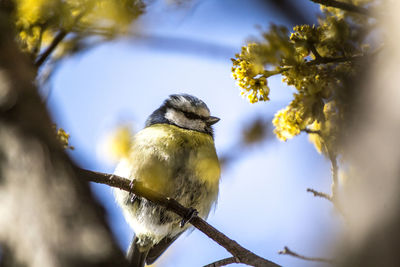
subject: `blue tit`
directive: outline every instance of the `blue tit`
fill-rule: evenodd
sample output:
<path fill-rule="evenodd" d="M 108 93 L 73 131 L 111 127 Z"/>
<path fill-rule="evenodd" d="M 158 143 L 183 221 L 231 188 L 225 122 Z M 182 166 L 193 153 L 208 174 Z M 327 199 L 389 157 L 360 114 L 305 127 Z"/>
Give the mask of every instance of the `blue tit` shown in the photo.
<path fill-rule="evenodd" d="M 131 151 L 129 157 L 120 161 L 114 174 L 141 182 L 147 187 L 174 199 L 184 206 L 196 209 L 200 217 L 206 218 L 212 207 L 216 202 L 219 189 L 220 167 L 215 148 L 212 125 L 218 122 L 219 118 L 211 116 L 208 108 L 204 102 L 198 98 L 187 94 L 175 94 L 166 99 L 161 106 L 150 115 L 146 122 L 144 129 L 140 131 L 133 137 Z M 182 228 L 180 224 L 182 218 L 166 209 L 137 196 L 132 196 L 128 192 L 116 189 L 115 194 L 117 202 L 122 208 L 125 218 L 134 231 L 135 236 L 128 251 L 128 259 L 131 267 L 140 267 L 151 264 L 190 226 L 186 224 Z"/>

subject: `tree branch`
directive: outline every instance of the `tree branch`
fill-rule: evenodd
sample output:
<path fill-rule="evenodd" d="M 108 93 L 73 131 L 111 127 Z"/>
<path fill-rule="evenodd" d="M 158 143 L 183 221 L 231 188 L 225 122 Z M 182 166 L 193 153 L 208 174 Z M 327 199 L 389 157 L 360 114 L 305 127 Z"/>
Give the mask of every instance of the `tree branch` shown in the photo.
<path fill-rule="evenodd" d="M 305 128 L 307 129 L 301 130 L 309 134 L 316 134 L 321 135 L 321 131 L 317 130 L 313 130 L 309 129 Z"/>
<path fill-rule="evenodd" d="M 332 200 L 335 201 L 336 201 L 336 199 L 338 191 L 338 171 L 337 158 L 335 154 L 331 153 L 329 153 L 329 158 L 331 162 L 332 183 L 331 187 L 332 193 Z"/>
<path fill-rule="evenodd" d="M 65 37 L 68 33 L 66 30 L 62 29 L 57 33 L 57 34 L 51 43 L 46 49 L 38 58 L 35 63 L 36 68 L 37 67 L 40 67 L 46 60 L 49 56 L 55 49 L 58 45 Z"/>
<path fill-rule="evenodd" d="M 66 36 L 70 31 L 66 29 L 62 28 L 57 34 L 51 43 L 45 50 L 38 58 L 35 63 L 35 67 L 40 67 L 46 60 L 55 49 Z M 80 14 L 76 16 L 72 25 L 73 26 L 85 15 L 88 9 L 83 10 Z"/>
<path fill-rule="evenodd" d="M 309 44 L 310 48 L 310 49 L 312 53 L 315 57 L 316 60 L 321 60 L 323 57 L 320 55 L 315 46 L 313 43 Z"/>
<path fill-rule="evenodd" d="M 332 202 L 332 197 L 328 194 L 321 192 L 315 190 L 310 188 L 307 188 L 307 192 L 314 193 L 312 194 L 316 197 L 319 197 L 324 198 Z"/>
<path fill-rule="evenodd" d="M 9 266 L 14 263 L 32 267 L 45 266 L 62 267 L 66 266 L 83 267 L 124 267 L 129 265 L 115 240 L 105 218 L 104 210 L 95 200 L 87 182 L 77 177 L 73 171 L 73 164 L 55 136 L 50 117 L 38 93 L 34 82 L 37 69 L 32 66 L 32 59 L 21 53 L 15 41 L 14 22 L 11 15 L 2 5 L 4 1 L 0 1 L 0 93 L 0 222 L 0 243 L 7 257 L 11 257 Z"/>
<path fill-rule="evenodd" d="M 227 258 L 211 263 L 204 266 L 202 267 L 218 267 L 227 265 L 235 263 L 240 263 L 240 260 L 238 258 L 234 257 L 231 257 Z"/>
<path fill-rule="evenodd" d="M 190 212 L 191 214 L 191 209 L 185 207 L 175 200 L 165 196 L 146 187 L 141 183 L 137 181 L 132 182 L 131 180 L 114 175 L 90 171 L 82 169 L 78 169 L 77 172 L 79 176 L 86 180 L 107 185 L 121 189 L 145 198 L 150 201 L 166 208 L 166 209 L 175 213 L 185 219 Z M 242 247 L 235 241 L 227 237 L 227 236 L 220 232 L 197 215 L 194 215 L 190 221 L 191 224 L 216 242 L 228 251 L 242 263 L 255 266 L 277 267 L 278 265 L 261 257 Z"/>
<path fill-rule="evenodd" d="M 313 54 L 317 57 L 314 60 L 310 60 L 303 63 L 309 66 L 326 64 L 333 63 L 339 63 L 356 61 L 364 58 L 370 55 L 360 55 L 349 57 L 339 57 L 335 58 L 327 57 L 323 57 L 318 54 Z M 285 66 L 281 67 L 271 75 L 271 73 L 270 72 L 266 72 L 265 77 L 269 77 L 274 75 L 281 74 L 284 72 L 289 70 L 296 66 L 292 65 L 288 65 L 290 66 Z M 316 50 L 314 52 L 318 53 Z M 317 56 L 315 55 L 319 55 L 319 57 Z"/>
<path fill-rule="evenodd" d="M 335 58 L 325 57 L 320 57 L 310 61 L 306 62 L 307 65 L 318 65 L 332 63 L 338 63 L 355 61 L 361 59 L 365 57 L 364 55 L 357 55 L 359 56 L 345 57 L 339 57 Z"/>
<path fill-rule="evenodd" d="M 339 189 L 338 178 L 338 169 L 337 158 L 336 154 L 332 153 L 328 151 L 329 158 L 331 162 L 332 183 L 331 184 L 331 193 L 330 195 L 322 192 L 320 192 L 310 188 L 307 188 L 307 192 L 309 192 L 313 193 L 315 197 L 319 197 L 324 198 L 332 202 L 335 208 L 345 217 L 345 214 L 343 210 L 338 201 L 337 197 Z"/>
<path fill-rule="evenodd" d="M 314 257 L 309 257 L 301 255 L 291 250 L 286 246 L 285 245 L 284 250 L 278 252 L 279 254 L 284 255 L 289 255 L 303 260 L 312 261 L 323 262 L 327 263 L 334 264 L 334 261 L 330 259 Z"/>
<path fill-rule="evenodd" d="M 340 9 L 351 12 L 358 13 L 363 15 L 372 16 L 371 12 L 367 9 L 362 7 L 357 6 L 347 3 L 334 0 L 309 0 L 315 3 L 323 5 L 328 7 L 332 7 Z"/>

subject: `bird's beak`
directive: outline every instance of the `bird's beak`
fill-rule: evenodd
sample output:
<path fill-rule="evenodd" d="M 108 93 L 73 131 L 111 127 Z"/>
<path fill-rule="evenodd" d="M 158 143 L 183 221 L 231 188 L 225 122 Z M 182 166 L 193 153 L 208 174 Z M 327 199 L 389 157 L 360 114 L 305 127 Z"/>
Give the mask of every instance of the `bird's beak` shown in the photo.
<path fill-rule="evenodd" d="M 211 116 L 207 119 L 206 123 L 209 125 L 212 125 L 218 122 L 219 120 L 220 122 L 220 118 L 212 116 Z"/>

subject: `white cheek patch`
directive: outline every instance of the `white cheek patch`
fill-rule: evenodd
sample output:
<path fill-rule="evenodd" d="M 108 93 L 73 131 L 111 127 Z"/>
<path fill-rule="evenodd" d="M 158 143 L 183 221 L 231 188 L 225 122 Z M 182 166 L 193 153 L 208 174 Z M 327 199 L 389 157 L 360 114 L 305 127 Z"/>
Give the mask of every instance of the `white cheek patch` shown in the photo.
<path fill-rule="evenodd" d="M 206 126 L 205 122 L 199 119 L 194 120 L 186 118 L 183 113 L 169 108 L 166 112 L 164 117 L 178 126 L 189 129 L 200 131 L 205 131 Z"/>

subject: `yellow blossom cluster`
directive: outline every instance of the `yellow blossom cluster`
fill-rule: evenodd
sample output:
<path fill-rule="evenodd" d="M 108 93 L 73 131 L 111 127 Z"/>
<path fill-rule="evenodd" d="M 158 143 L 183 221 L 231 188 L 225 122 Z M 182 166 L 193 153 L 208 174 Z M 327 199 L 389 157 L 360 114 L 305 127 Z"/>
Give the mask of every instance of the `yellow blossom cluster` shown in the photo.
<path fill-rule="evenodd" d="M 109 39 L 118 34 L 123 33 L 128 29 L 132 21 L 140 15 L 143 11 L 144 5 L 141 0 L 123 0 L 119 1 L 105 0 L 16 0 L 15 19 L 16 29 L 18 33 L 18 41 L 23 51 L 35 58 L 42 49 L 50 44 L 58 32 L 63 31 L 75 33 L 74 38 L 66 38 L 62 43 L 57 46 L 65 54 L 69 52 L 76 52 L 85 38 L 94 35 Z"/>
<path fill-rule="evenodd" d="M 297 111 L 294 110 L 288 107 L 285 108 L 277 112 L 273 120 L 273 124 L 275 127 L 274 132 L 280 140 L 285 141 L 299 134 L 300 134 L 301 128 L 300 129 L 300 124 L 302 124 L 301 112 Z"/>
<path fill-rule="evenodd" d="M 290 37 L 290 39 L 294 45 L 295 49 L 299 56 L 303 58 L 308 56 L 309 55 L 311 51 L 311 47 L 318 41 L 320 34 L 320 28 L 315 26 L 316 25 L 309 26 L 311 25 L 300 25 L 294 27 Z M 313 54 L 314 58 L 316 57 Z"/>
<path fill-rule="evenodd" d="M 267 86 L 267 80 L 270 76 L 280 74 L 284 82 L 295 89 L 294 98 L 289 105 L 276 113 L 273 120 L 274 132 L 280 140 L 284 141 L 297 135 L 304 131 L 310 134 L 310 139 L 319 151 L 327 155 L 329 151 L 338 152 L 337 143 L 339 132 L 343 124 L 346 104 L 352 96 L 348 83 L 360 72 L 360 67 L 356 59 L 368 52 L 368 33 L 377 26 L 375 21 L 366 19 L 358 14 L 349 14 L 349 12 L 329 8 L 324 10 L 318 21 L 318 25 L 296 25 L 291 32 L 285 27 L 271 25 L 268 31 L 262 33 L 262 39 L 251 43 L 241 48 L 241 53 L 234 56 L 232 70 L 233 76 L 251 103 L 259 101 L 261 97 L 256 93 L 265 92 L 266 99 L 262 96 L 263 100 L 268 100 L 269 90 Z M 374 0 L 351 0 L 363 5 L 367 5 Z"/>
<path fill-rule="evenodd" d="M 272 122 L 275 127 L 274 132 L 280 140 L 285 141 L 299 134 L 303 130 L 311 123 L 313 119 L 311 115 L 310 107 L 313 104 L 308 103 L 311 99 L 306 97 L 302 94 L 295 94 L 295 98 L 290 104 L 290 105 L 276 113 Z"/>
<path fill-rule="evenodd" d="M 268 96 L 270 91 L 268 86 L 266 77 L 264 75 L 264 69 L 262 65 L 254 59 L 253 55 L 251 52 L 252 48 L 255 48 L 256 44 L 250 44 L 247 46 L 242 47 L 242 51 L 241 54 L 235 54 L 236 59 L 232 59 L 233 64 L 232 71 L 232 75 L 235 80 L 237 80 L 237 85 L 244 90 L 240 94 L 247 96 L 250 103 L 255 103 L 259 101 L 265 101 L 270 100 Z"/>
<path fill-rule="evenodd" d="M 62 145 L 65 149 L 69 149 L 73 150 L 75 148 L 72 146 L 70 146 L 69 141 L 70 135 L 62 128 L 57 129 L 56 125 L 53 125 L 54 130 L 56 131 L 56 135 L 58 139 L 61 143 Z"/>

